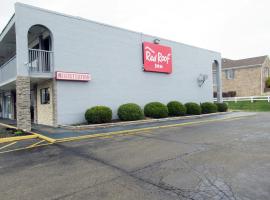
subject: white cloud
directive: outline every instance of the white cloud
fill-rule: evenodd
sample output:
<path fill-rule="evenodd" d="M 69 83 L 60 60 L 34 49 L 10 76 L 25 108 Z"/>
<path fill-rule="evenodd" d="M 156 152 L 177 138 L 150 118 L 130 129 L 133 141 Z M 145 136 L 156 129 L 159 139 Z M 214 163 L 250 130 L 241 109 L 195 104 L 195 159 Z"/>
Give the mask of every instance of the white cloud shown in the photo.
<path fill-rule="evenodd" d="M 269 0 L 262 0 L 258 1 L 252 0 L 203 0 L 169 0 L 165 1 L 157 0 L 91 0 L 89 1 L 83 0 L 18 0 L 21 2 L 48 9 L 74 15 L 109 24 L 173 40 L 221 52 L 224 57 L 235 58 L 249 57 L 268 54 L 270 50 L 270 18 L 268 12 L 270 4 Z M 1 0 L 0 11 L 0 29 L 2 29 L 14 11 L 14 4 L 16 0 Z"/>

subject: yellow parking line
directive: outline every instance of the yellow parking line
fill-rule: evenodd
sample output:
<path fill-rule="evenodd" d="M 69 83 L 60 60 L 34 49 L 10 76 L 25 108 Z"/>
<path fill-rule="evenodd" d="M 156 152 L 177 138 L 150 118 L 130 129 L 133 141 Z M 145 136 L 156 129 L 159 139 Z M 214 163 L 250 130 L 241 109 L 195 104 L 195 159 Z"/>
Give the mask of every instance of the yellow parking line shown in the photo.
<path fill-rule="evenodd" d="M 9 150 L 0 152 L 0 154 L 8 153 L 22 150 L 31 149 L 37 147 L 46 146 L 54 144 L 52 143 L 47 143 L 45 144 L 39 144 L 33 147 L 25 147 L 14 149 Z"/>
<path fill-rule="evenodd" d="M 10 143 L 6 145 L 1 147 L 0 150 L 1 150 L 12 145 L 16 144 L 18 142 L 13 142 L 11 143 Z"/>
<path fill-rule="evenodd" d="M 32 134 L 36 136 L 41 139 L 42 139 L 51 143 L 54 143 L 56 140 L 52 138 L 45 136 L 44 135 L 33 132 L 29 132 Z"/>
<path fill-rule="evenodd" d="M 4 143 L 17 141 L 36 138 L 38 137 L 34 135 L 27 135 L 25 136 L 18 136 L 3 138 L 0 139 L 0 143 Z"/>
<path fill-rule="evenodd" d="M 102 137 L 102 139 L 106 139 L 114 137 L 112 136 L 106 136 Z"/>
<path fill-rule="evenodd" d="M 35 143 L 31 145 L 30 145 L 27 147 L 25 148 L 31 148 L 36 146 L 44 142 L 46 140 L 42 140 L 40 141 Z"/>
<path fill-rule="evenodd" d="M 71 141 L 86 139 L 95 138 L 102 138 L 110 136 L 121 135 L 121 134 L 125 135 L 130 134 L 135 134 L 139 132 L 141 132 L 159 129 L 164 128 L 178 127 L 183 126 L 192 125 L 196 125 L 205 123 L 216 122 L 232 119 L 240 119 L 244 117 L 250 117 L 248 116 L 238 116 L 234 117 L 230 117 L 218 119 L 203 120 L 199 121 L 182 123 L 178 124 L 174 124 L 159 126 L 142 128 L 129 130 L 124 130 L 120 131 L 103 133 L 88 135 L 78 136 L 66 138 L 58 139 L 55 141 L 58 143 L 66 142 Z"/>
<path fill-rule="evenodd" d="M 54 143 L 60 143 L 78 140 L 93 138 L 106 138 L 112 137 L 116 135 L 129 135 L 142 133 L 157 129 L 164 128 L 177 127 L 191 125 L 196 125 L 206 123 L 222 121 L 228 121 L 234 119 L 240 119 L 246 117 L 250 117 L 248 116 L 238 116 L 236 117 L 230 117 L 219 119 L 204 120 L 195 122 L 189 122 L 178 124 L 173 124 L 161 126 L 149 127 L 136 129 L 130 130 L 126 130 L 113 132 L 103 133 L 88 135 L 80 136 L 76 137 L 72 137 L 54 140 L 54 142 L 47 143 L 45 144 L 40 144 L 44 141 L 40 141 L 34 144 L 27 147 L 19 148 L 0 152 L 0 154 L 1 154 L 22 150 L 29 149 L 37 147 L 46 146 L 50 145 Z M 32 133 L 36 135 L 33 136 L 41 135 L 39 134 Z M 47 139 L 48 139 L 45 135 L 46 139 L 43 140 L 48 141 Z M 54 139 L 50 138 L 49 139 L 53 140 Z M 24 136 L 19 136 L 22 137 Z"/>

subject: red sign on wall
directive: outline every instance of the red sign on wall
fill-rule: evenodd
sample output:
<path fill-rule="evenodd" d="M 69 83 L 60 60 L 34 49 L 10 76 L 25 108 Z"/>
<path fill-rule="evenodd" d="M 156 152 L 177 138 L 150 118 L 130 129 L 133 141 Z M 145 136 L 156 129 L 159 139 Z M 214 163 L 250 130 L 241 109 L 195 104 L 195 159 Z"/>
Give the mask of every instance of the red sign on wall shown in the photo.
<path fill-rule="evenodd" d="M 161 45 L 155 44 L 148 42 L 144 42 L 143 45 L 143 56 L 144 70 L 147 71 L 153 72 L 170 73 L 172 72 L 172 51 L 170 47 Z"/>
<path fill-rule="evenodd" d="M 91 78 L 90 74 L 86 73 L 82 73 L 68 72 L 57 71 L 55 76 L 56 80 L 60 80 L 77 81 L 86 81 L 86 82 L 91 80 Z"/>

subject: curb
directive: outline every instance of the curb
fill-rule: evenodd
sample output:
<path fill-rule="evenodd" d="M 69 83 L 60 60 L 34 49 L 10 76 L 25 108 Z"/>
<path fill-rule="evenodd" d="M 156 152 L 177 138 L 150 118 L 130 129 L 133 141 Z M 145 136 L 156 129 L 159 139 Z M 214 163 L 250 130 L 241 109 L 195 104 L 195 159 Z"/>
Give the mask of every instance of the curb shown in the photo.
<path fill-rule="evenodd" d="M 23 140 L 30 139 L 38 138 L 37 137 L 36 135 L 28 135 L 26 136 L 17 136 L 11 137 L 1 138 L 0 140 L 0 144 L 2 143 L 11 142 Z"/>
<path fill-rule="evenodd" d="M 26 132 L 32 135 L 22 136 L 18 136 L 3 138 L 0 139 L 0 143 L 10 142 L 15 141 L 25 140 L 28 139 L 39 138 L 44 140 L 50 143 L 54 143 L 56 140 L 42 135 L 37 133 L 31 132 Z M 5 127 L 7 128 L 16 129 L 17 131 L 17 127 L 10 125 L 2 123 L 0 123 L 0 125 Z"/>
<path fill-rule="evenodd" d="M 123 134 L 134 133 L 143 131 L 154 130 L 164 128 L 178 127 L 182 126 L 195 125 L 212 122 L 219 122 L 225 120 L 235 119 L 239 119 L 245 117 L 249 117 L 247 116 L 237 116 L 233 117 L 228 117 L 220 119 L 213 119 L 197 121 L 193 122 L 189 122 L 174 124 L 160 126 L 156 126 L 143 128 L 136 129 L 124 130 L 111 132 L 92 134 L 79 136 L 63 138 L 59 139 L 56 140 L 56 143 L 67 142 L 85 139 L 96 138 L 100 138 L 108 136 L 119 135 Z"/>
<path fill-rule="evenodd" d="M 33 132 L 28 132 L 30 133 L 37 137 L 38 138 L 42 139 L 50 143 L 54 143 L 56 140 L 57 139 L 53 139 L 51 138 L 46 136 Z"/>
<path fill-rule="evenodd" d="M 193 119 L 202 118 L 206 116 L 225 115 L 232 112 L 222 112 L 218 113 L 214 113 L 197 115 L 184 116 L 176 117 L 171 117 L 159 119 L 147 119 L 134 121 L 118 122 L 112 123 L 96 124 L 72 126 L 73 125 L 66 125 L 58 126 L 71 130 L 81 130 L 99 128 L 104 128 L 117 126 L 122 125 L 120 126 L 132 125 L 148 123 L 155 122 L 163 122 L 176 120 L 183 119 Z"/>

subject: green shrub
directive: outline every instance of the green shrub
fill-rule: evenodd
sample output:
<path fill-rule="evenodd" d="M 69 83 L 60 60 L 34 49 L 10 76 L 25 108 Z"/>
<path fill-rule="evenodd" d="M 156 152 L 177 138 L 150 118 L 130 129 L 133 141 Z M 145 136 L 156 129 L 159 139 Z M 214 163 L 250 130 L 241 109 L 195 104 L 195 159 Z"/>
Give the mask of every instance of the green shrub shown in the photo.
<path fill-rule="evenodd" d="M 217 105 L 213 104 L 215 103 L 207 102 L 205 102 L 201 104 L 201 110 L 203 114 L 212 113 L 218 112 L 217 111 Z"/>
<path fill-rule="evenodd" d="M 270 88 L 270 77 L 268 78 L 267 79 L 265 82 L 266 87 L 269 88 Z"/>
<path fill-rule="evenodd" d="M 218 112 L 226 112 L 228 109 L 228 105 L 225 103 L 216 103 L 217 108 Z"/>
<path fill-rule="evenodd" d="M 17 136 L 22 135 L 25 133 L 21 130 L 17 130 L 15 132 L 14 130 L 14 134 Z"/>
<path fill-rule="evenodd" d="M 186 107 L 181 103 L 177 101 L 172 101 L 167 104 L 168 111 L 170 116 L 182 116 L 186 114 Z"/>
<path fill-rule="evenodd" d="M 85 118 L 88 123 L 103 123 L 110 122 L 112 119 L 112 111 L 109 107 L 103 106 L 96 106 L 87 110 L 85 114 Z"/>
<path fill-rule="evenodd" d="M 187 111 L 186 113 L 190 115 L 200 115 L 201 113 L 201 109 L 200 105 L 196 104 L 198 103 L 191 102 L 189 102 L 185 104 L 185 106 L 187 110 Z"/>
<path fill-rule="evenodd" d="M 163 118 L 168 117 L 168 110 L 167 106 L 159 102 L 152 102 L 145 105 L 144 110 L 144 112 L 145 116 L 155 118 Z"/>
<path fill-rule="evenodd" d="M 144 115 L 142 110 L 139 105 L 132 103 L 122 104 L 118 109 L 118 116 L 120 120 L 126 121 L 139 120 L 144 118 Z"/>

